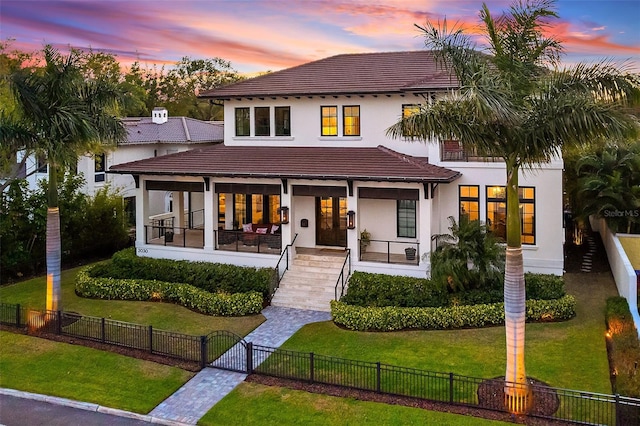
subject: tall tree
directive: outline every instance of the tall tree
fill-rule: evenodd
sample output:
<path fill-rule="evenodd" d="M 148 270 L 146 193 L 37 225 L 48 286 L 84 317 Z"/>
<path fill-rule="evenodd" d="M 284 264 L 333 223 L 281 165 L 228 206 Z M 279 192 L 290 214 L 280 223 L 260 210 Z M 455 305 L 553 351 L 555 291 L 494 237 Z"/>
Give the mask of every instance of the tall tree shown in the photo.
<path fill-rule="evenodd" d="M 617 107 L 632 100 L 637 101 L 640 92 L 638 78 L 608 63 L 589 65 L 580 64 L 570 68 L 559 69 L 562 44 L 547 33 L 550 18 L 557 18 L 553 0 L 531 0 L 512 3 L 509 12 L 494 19 L 485 3 L 479 13 L 487 47 L 481 50 L 461 28 L 448 29 L 446 20 L 440 25 L 427 24 L 420 28 L 425 34 L 427 47 L 432 49 L 440 65 L 454 73 L 460 88 L 430 104 L 422 105 L 416 113 L 403 119 L 387 130 L 389 135 L 422 141 L 458 139 L 465 149 L 474 150 L 480 155 L 503 158 L 506 170 L 507 224 L 504 291 L 505 305 L 506 362 L 505 403 L 511 412 L 526 412 L 530 403 L 530 394 L 526 379 L 524 350 L 525 334 L 525 293 L 518 191 L 519 170 L 535 168 L 559 155 L 562 144 L 580 144 L 599 137 L 622 138 L 638 134 L 638 122 Z"/>
<path fill-rule="evenodd" d="M 122 122 L 116 117 L 119 96 L 115 88 L 104 79 L 86 78 L 81 67 L 81 54 L 75 50 L 65 56 L 50 46 L 43 48 L 44 68 L 22 68 L 11 75 L 11 83 L 17 106 L 20 111 L 20 122 L 35 141 L 35 151 L 46 158 L 48 165 L 47 225 L 46 232 L 47 284 L 46 305 L 49 310 L 61 309 L 60 265 L 61 255 L 60 220 L 58 202 L 58 183 L 61 173 L 76 164 L 78 155 L 91 151 L 101 144 L 114 144 L 125 139 L 126 132 Z M 0 132 L 2 144 L 6 143 L 5 134 Z"/>

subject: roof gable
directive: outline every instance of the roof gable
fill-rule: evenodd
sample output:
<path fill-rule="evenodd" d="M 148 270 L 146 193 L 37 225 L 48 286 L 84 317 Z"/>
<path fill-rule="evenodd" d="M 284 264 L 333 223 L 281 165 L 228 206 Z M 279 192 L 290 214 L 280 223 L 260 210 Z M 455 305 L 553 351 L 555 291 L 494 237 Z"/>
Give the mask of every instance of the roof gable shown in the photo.
<path fill-rule="evenodd" d="M 423 92 L 457 87 L 457 81 L 437 65 L 432 51 L 406 51 L 402 52 L 392 52 L 338 55 L 239 82 L 202 93 L 200 97 L 218 99 L 229 99 L 234 97 L 289 96 L 355 94 L 383 94 L 410 92 Z"/>

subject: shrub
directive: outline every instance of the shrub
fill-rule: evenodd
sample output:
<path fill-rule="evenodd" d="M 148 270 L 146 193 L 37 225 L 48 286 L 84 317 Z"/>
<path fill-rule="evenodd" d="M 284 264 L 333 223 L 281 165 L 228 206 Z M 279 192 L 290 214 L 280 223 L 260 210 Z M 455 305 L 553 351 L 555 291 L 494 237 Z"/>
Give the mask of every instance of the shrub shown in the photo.
<path fill-rule="evenodd" d="M 361 306 L 394 306 L 409 307 L 442 306 L 448 303 L 447 294 L 445 290 L 434 285 L 430 280 L 426 279 L 359 272 L 354 272 L 349 280 L 347 294 L 340 300 L 346 303 Z"/>
<path fill-rule="evenodd" d="M 468 327 L 480 327 L 504 324 L 504 308 L 503 303 L 441 307 L 413 308 L 393 307 L 366 307 L 349 305 L 343 302 L 331 301 L 331 311 L 334 322 L 353 330 L 362 331 L 391 331 L 407 329 L 444 329 Z M 526 301 L 527 313 L 527 321 L 558 321 L 570 319 L 575 315 L 575 300 L 573 296 L 567 295 L 560 299 L 551 301 L 532 300 Z"/>
<path fill-rule="evenodd" d="M 170 282 L 189 284 L 212 293 L 224 292 L 229 293 L 243 293 L 253 291 L 260 292 L 264 298 L 268 298 L 270 285 L 275 273 L 271 268 L 255 268 L 216 263 L 180 261 L 139 257 L 135 253 L 135 249 L 126 249 L 114 254 L 110 263 L 104 268 L 98 268 L 92 274 L 97 277 L 108 277 L 126 279 L 159 280 Z"/>
<path fill-rule="evenodd" d="M 237 293 L 231 294 L 223 292 L 211 293 L 200 289 L 188 284 L 175 283 L 153 280 L 92 277 L 93 268 L 101 269 L 100 264 L 92 267 L 85 268 L 77 274 L 76 283 L 76 292 L 79 296 L 92 298 L 124 300 L 157 301 L 162 301 L 175 303 L 205 314 L 223 316 L 240 316 L 260 313 L 262 307 L 262 295 L 257 292 Z"/>
<path fill-rule="evenodd" d="M 525 282 L 527 299 L 541 299 L 545 300 L 558 299 L 565 295 L 564 285 L 564 281 L 563 277 L 549 274 L 543 274 L 525 273 Z"/>
<path fill-rule="evenodd" d="M 636 328 L 626 299 L 622 297 L 612 297 L 607 300 L 605 316 L 609 334 L 611 338 L 610 358 L 616 373 L 615 379 L 614 392 L 627 396 L 636 398 L 640 397 L 640 375 L 637 371 L 637 364 L 639 360 L 640 344 Z"/>

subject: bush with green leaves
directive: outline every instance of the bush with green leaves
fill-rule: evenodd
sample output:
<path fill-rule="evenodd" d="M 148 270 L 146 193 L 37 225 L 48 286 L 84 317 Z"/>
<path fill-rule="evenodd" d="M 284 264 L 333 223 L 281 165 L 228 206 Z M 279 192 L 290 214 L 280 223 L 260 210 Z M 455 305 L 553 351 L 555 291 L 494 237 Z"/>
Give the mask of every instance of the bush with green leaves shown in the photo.
<path fill-rule="evenodd" d="M 175 303 L 204 314 L 220 316 L 241 316 L 261 313 L 263 296 L 258 292 L 253 291 L 244 293 L 229 293 L 223 292 L 211 293 L 188 284 L 153 280 L 137 279 L 102 278 L 92 276 L 94 266 L 82 269 L 76 276 L 76 293 L 81 297 L 117 300 L 159 301 Z M 98 265 L 96 269 L 105 269 Z"/>
<path fill-rule="evenodd" d="M 437 247 L 431 254 L 431 277 L 433 282 L 455 292 L 473 289 L 482 289 L 501 288 L 504 276 L 505 250 L 498 242 L 495 236 L 489 232 L 484 224 L 478 220 L 470 220 L 464 215 L 458 224 L 450 215 L 450 234 L 436 235 Z"/>
<path fill-rule="evenodd" d="M 352 305 L 378 307 L 386 306 L 405 307 L 431 307 L 499 303 L 504 301 L 503 290 L 495 288 L 483 289 L 475 289 L 450 293 L 446 289 L 429 279 L 358 272 L 354 272 L 350 278 L 346 295 L 342 296 L 341 301 Z M 549 300 L 562 298 L 565 294 L 564 285 L 564 279 L 558 276 L 541 274 L 525 273 L 526 296 L 528 300 L 535 299 Z"/>
<path fill-rule="evenodd" d="M 503 303 L 418 308 L 414 307 L 366 307 L 351 305 L 343 302 L 331 301 L 331 312 L 334 322 L 349 329 L 359 331 L 393 331 L 409 329 L 421 329 L 425 330 L 448 329 L 468 327 L 482 327 L 500 325 L 504 323 L 504 308 Z M 562 321 L 575 317 L 575 297 L 567 295 L 557 300 L 530 300 L 526 302 L 526 315 L 527 321 Z"/>
<path fill-rule="evenodd" d="M 189 284 L 211 293 L 223 292 L 228 293 L 244 293 L 257 290 L 266 299 L 270 294 L 270 285 L 276 273 L 270 268 L 262 268 L 244 267 L 226 264 L 202 262 L 179 261 L 164 259 L 157 259 L 137 256 L 134 249 L 130 248 L 113 254 L 111 261 L 92 272 L 93 276 L 126 279 L 153 280 Z"/>
<path fill-rule="evenodd" d="M 637 365 L 640 360 L 640 344 L 636 327 L 626 299 L 622 297 L 612 297 L 607 300 L 605 317 L 608 331 L 611 341 L 610 355 L 613 368 L 616 373 L 615 378 L 615 392 L 625 396 L 640 398 L 640 375 L 637 371 Z"/>
<path fill-rule="evenodd" d="M 428 279 L 358 272 L 353 273 L 349 279 L 347 294 L 340 300 L 349 304 L 361 306 L 398 306 L 407 307 L 442 306 L 448 304 L 448 294 L 442 287 L 436 286 Z"/>

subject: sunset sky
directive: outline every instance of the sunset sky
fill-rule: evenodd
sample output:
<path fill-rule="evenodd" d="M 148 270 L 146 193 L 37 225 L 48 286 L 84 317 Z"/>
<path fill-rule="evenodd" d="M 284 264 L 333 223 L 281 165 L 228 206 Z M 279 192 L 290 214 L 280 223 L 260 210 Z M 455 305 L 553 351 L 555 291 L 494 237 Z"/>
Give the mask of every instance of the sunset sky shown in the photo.
<path fill-rule="evenodd" d="M 458 22 L 471 29 L 478 26 L 478 11 L 483 3 L 479 0 L 355 0 L 351 1 L 317 0 L 265 0 L 261 1 L 225 0 L 67 0 L 0 0 L 0 36 L 1 40 L 14 39 L 12 47 L 27 51 L 37 50 L 47 43 L 63 49 L 69 46 L 105 51 L 115 54 L 125 66 L 137 59 L 145 66 L 171 64 L 186 55 L 193 59 L 219 57 L 229 61 L 236 70 L 245 73 L 280 69 L 341 53 L 408 50 L 424 49 L 424 40 L 414 25 L 429 21 L 436 22 L 446 16 L 449 22 Z M 553 20 L 552 33 L 563 41 L 566 53 L 563 61 L 568 64 L 578 61 L 591 62 L 605 58 L 621 61 L 629 60 L 634 71 L 640 72 L 640 0 L 561 0 L 556 3 L 560 19 Z M 508 8 L 511 1 L 488 0 L 487 4 L 495 15 Z"/>

